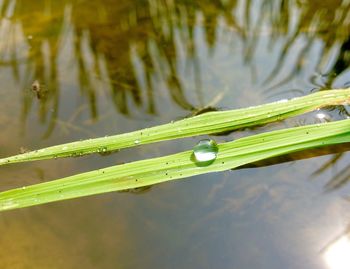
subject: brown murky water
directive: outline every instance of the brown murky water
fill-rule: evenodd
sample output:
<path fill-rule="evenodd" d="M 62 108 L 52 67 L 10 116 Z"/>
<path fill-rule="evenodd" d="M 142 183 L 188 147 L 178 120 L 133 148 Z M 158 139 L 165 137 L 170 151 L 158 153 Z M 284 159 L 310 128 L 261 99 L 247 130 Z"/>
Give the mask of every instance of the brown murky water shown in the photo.
<path fill-rule="evenodd" d="M 171 0 L 113 1 L 44 1 L 0 0 L 0 156 L 6 156 L 28 150 L 70 141 L 125 132 L 182 118 L 209 106 L 218 109 L 233 109 L 303 95 L 329 87 L 344 87 L 350 82 L 350 5 L 348 1 L 285 1 L 281 0 L 251 1 L 175 1 Z M 350 188 L 348 182 L 350 175 L 348 146 L 344 146 L 299 154 L 231 171 L 200 176 L 159 185 L 137 193 L 113 193 L 0 213 L 0 268 L 269 268 L 349 268 L 350 234 Z M 11 165 L 0 169 L 0 190 L 36 183 L 115 164 L 163 155 L 192 148 L 199 138 L 181 140 L 125 150 L 116 154 Z M 215 138 L 221 142 L 241 136 L 287 126 L 294 126 L 318 121 L 315 112 L 283 123 Z M 348 116 L 349 107 L 337 107 L 322 112 L 332 121 Z"/>

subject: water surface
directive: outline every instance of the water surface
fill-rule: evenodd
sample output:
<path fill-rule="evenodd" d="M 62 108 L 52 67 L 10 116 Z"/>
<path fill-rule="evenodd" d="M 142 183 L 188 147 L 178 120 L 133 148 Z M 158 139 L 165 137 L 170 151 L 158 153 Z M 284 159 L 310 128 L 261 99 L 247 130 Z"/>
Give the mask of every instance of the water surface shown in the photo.
<path fill-rule="evenodd" d="M 326 89 L 349 86 L 350 40 L 350 4 L 346 1 L 285 1 L 281 0 L 249 1 L 163 1 L 159 0 L 125 1 L 59 1 L 49 0 L 43 1 L 1 0 L 0 5 L 0 153 L 2 157 L 59 143 L 126 132 L 183 118 L 209 107 L 217 109 L 234 109 L 299 96 Z M 349 178 L 350 174 L 348 149 L 344 146 L 303 153 L 226 172 L 204 175 L 154 186 L 144 191 L 113 193 L 0 213 L 0 268 L 186 268 L 345 268 L 344 253 L 350 252 Z M 167 142 L 124 150 L 116 154 L 18 164 L 1 167 L 0 190 L 33 184 L 116 164 L 164 155 L 192 148 L 202 138 L 189 138 L 184 140 Z M 348 107 L 341 106 L 312 113 L 280 123 L 214 138 L 219 142 L 275 129 L 319 122 L 318 113 L 325 113 L 327 120 L 339 120 L 348 116 Z"/>

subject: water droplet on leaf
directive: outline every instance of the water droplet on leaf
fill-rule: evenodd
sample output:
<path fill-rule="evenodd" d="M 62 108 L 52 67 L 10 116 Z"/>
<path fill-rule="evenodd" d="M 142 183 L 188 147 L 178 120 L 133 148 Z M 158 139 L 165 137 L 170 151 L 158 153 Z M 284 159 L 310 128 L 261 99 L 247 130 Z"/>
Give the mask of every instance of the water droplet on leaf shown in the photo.
<path fill-rule="evenodd" d="M 217 157 L 218 149 L 218 147 L 215 141 L 210 139 L 202 139 L 204 140 L 200 140 L 196 146 L 194 146 L 193 151 L 193 155 L 196 162 L 197 163 L 201 165 L 208 165 L 212 163 Z"/>

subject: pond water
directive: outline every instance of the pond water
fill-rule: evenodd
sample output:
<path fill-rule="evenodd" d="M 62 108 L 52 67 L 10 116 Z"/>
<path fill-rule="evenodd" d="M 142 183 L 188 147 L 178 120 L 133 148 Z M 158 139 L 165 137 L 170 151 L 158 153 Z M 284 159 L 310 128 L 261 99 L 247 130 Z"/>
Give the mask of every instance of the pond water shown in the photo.
<path fill-rule="evenodd" d="M 71 141 L 126 132 L 183 118 L 209 107 L 221 110 L 240 108 L 304 95 L 330 87 L 335 88 L 348 87 L 350 79 L 350 1 L 245 0 L 197 1 L 149 0 L 127 1 L 96 0 L 92 1 L 42 1 L 0 0 L 0 156 L 5 157 L 24 151 Z M 133 192 L 117 192 L 0 213 L 0 268 L 279 268 L 349 268 L 350 236 L 350 172 L 348 147 L 341 147 L 307 152 L 226 172 L 209 174 L 166 183 Z M 81 158 L 52 160 L 3 166 L 0 171 L 0 191 L 32 184 L 126 162 L 165 155 L 193 148 L 201 138 L 196 137 L 133 148 L 106 156 L 93 155 Z M 283 122 L 214 138 L 219 142 L 278 128 L 348 117 L 348 107 L 337 107 L 309 114 Z"/>

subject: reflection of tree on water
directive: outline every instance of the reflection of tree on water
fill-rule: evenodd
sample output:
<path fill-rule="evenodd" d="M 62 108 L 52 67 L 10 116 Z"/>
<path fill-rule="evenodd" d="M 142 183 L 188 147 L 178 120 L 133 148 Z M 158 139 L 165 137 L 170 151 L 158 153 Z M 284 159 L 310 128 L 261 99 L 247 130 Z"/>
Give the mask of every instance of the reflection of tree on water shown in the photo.
<path fill-rule="evenodd" d="M 33 36 L 28 42 L 31 47 L 27 53 L 26 70 L 22 80 L 23 85 L 30 85 L 32 79 L 37 79 L 45 83 L 50 90 L 47 99 L 40 103 L 40 117 L 43 122 L 53 122 L 57 116 L 59 93 L 57 78 L 57 70 L 59 51 L 69 27 L 73 27 L 74 57 L 77 63 L 79 85 L 84 95 L 88 98 L 91 117 L 98 118 L 96 79 L 101 79 L 103 72 L 101 62 L 106 66 L 111 98 L 117 110 L 127 115 L 131 111 L 129 97 L 137 108 L 153 115 L 156 111 L 154 96 L 156 88 L 162 86 L 168 90 L 173 102 L 187 110 L 194 109 L 185 96 L 186 88 L 183 82 L 185 78 L 179 72 L 178 67 L 180 54 L 184 53 L 188 68 L 193 67 L 196 79 L 196 90 L 200 91 L 200 72 L 195 36 L 195 29 L 198 25 L 198 13 L 204 18 L 201 24 L 205 30 L 205 39 L 209 47 L 216 47 L 216 34 L 220 19 L 224 19 L 226 24 L 246 45 L 246 60 L 251 61 L 260 38 L 268 29 L 270 36 L 269 40 L 271 48 L 282 36 L 284 39 L 282 49 L 277 53 L 279 57 L 275 66 L 266 80 L 268 85 L 278 78 L 278 85 L 284 84 L 302 72 L 308 54 L 315 43 L 321 41 L 322 45 L 318 66 L 329 61 L 327 57 L 331 51 L 337 48 L 337 44 L 343 44 L 334 65 L 334 71 L 338 74 L 345 70 L 349 61 L 345 51 L 350 28 L 347 16 L 350 5 L 344 2 L 324 1 L 316 5 L 311 1 L 302 5 L 295 1 L 263 1 L 259 7 L 252 1 L 245 1 L 243 8 L 237 9 L 238 1 L 220 1 L 178 2 L 157 0 L 153 1 L 124 2 L 117 5 L 110 1 L 59 2 L 55 1 L 38 2 L 28 7 L 21 2 L 5 1 L 2 7 L 2 15 L 8 13 L 12 24 L 19 23 L 26 37 Z M 289 75 L 280 78 L 279 72 L 287 61 L 286 57 L 292 53 L 296 63 L 289 68 Z M 32 101 L 27 99 L 23 106 L 23 117 L 26 117 Z M 20 63 L 16 54 L 9 56 L 14 64 L 14 70 L 18 70 Z M 293 24 L 293 16 L 298 18 Z M 198 98 L 202 98 L 199 91 Z M 297 41 L 299 47 L 295 48 Z"/>
<path fill-rule="evenodd" d="M 188 102 L 184 93 L 183 80 L 178 73 L 177 60 L 179 49 L 176 44 L 178 38 L 185 47 L 187 62 L 193 61 L 196 72 L 200 72 L 195 62 L 196 52 L 194 36 L 195 21 L 197 12 L 201 11 L 204 16 L 207 40 L 212 47 L 215 42 L 215 31 L 218 18 L 222 15 L 235 25 L 231 12 L 235 5 L 235 1 L 230 1 L 224 6 L 220 1 L 196 4 L 175 4 L 170 1 L 147 1 L 134 3 L 127 1 L 116 5 L 110 1 L 89 1 L 76 3 L 52 1 L 38 2 L 28 7 L 21 2 L 7 1 L 1 8 L 2 14 L 6 14 L 13 25 L 9 32 L 15 32 L 15 24 L 19 24 L 30 48 L 26 53 L 24 61 L 20 61 L 16 54 L 8 55 L 14 64 L 14 71 L 19 69 L 20 64 L 25 64 L 25 73 L 17 76 L 25 88 L 35 80 L 41 81 L 49 89 L 47 99 L 40 101 L 40 117 L 43 122 L 50 122 L 48 136 L 53 129 L 58 112 L 59 88 L 57 84 L 59 54 L 68 35 L 68 27 L 74 27 L 73 35 L 74 43 L 74 59 L 77 63 L 79 85 L 84 95 L 88 97 L 91 117 L 98 118 L 96 79 L 101 79 L 102 73 L 101 62 L 106 66 L 109 85 L 111 89 L 110 94 L 117 110 L 125 114 L 131 113 L 128 100 L 130 96 L 135 106 L 152 114 L 156 113 L 154 90 L 160 82 L 168 90 L 173 102 L 185 109 L 190 110 L 194 107 Z M 27 116 L 32 104 L 32 99 L 24 96 L 23 109 L 23 121 Z M 139 62 L 137 67 L 130 57 L 130 52 Z M 18 43 L 11 43 L 12 51 L 16 50 Z"/>
<path fill-rule="evenodd" d="M 347 44 L 350 33 L 350 27 L 349 14 L 350 4 L 345 1 L 337 0 L 339 1 L 309 1 L 302 4 L 297 4 L 296 1 L 280 1 L 280 5 L 276 5 L 275 1 L 265 1 L 265 5 L 261 5 L 263 10 L 259 14 L 268 14 L 271 28 L 275 29 L 270 40 L 270 46 L 274 45 L 273 41 L 283 36 L 285 36 L 282 47 L 278 53 L 278 60 L 274 67 L 265 81 L 266 84 L 270 84 L 274 80 L 278 78 L 277 83 L 272 86 L 275 87 L 285 84 L 302 73 L 309 63 L 308 60 L 310 58 L 315 47 L 319 46 L 315 61 L 316 65 L 315 68 L 319 74 L 332 73 L 340 74 L 347 68 L 344 64 L 341 68 L 339 63 L 345 61 L 349 64 L 349 59 L 344 58 L 344 45 L 339 48 L 339 44 Z M 323 82 L 320 86 L 327 87 L 332 86 L 333 79 L 332 75 L 328 81 Z M 278 79 L 281 70 L 287 67 L 288 71 L 287 74 Z M 292 63 L 286 59 L 292 55 L 293 59 Z M 297 16 L 296 22 L 292 24 L 293 18 Z M 336 57 L 333 56 L 337 53 Z"/>
<path fill-rule="evenodd" d="M 50 3 L 50 6 L 37 2 L 25 6 L 24 10 L 21 9 L 21 3 L 14 1 L 4 1 L 1 12 L 3 18 L 1 22 L 1 43 L 0 56 L 4 62 L 10 62 L 12 67 L 13 75 L 23 87 L 22 121 L 25 121 L 31 108 L 33 99 L 28 93 L 36 79 L 39 82 L 43 91 L 49 90 L 38 104 L 40 122 L 44 123 L 48 122 L 48 134 L 53 130 L 58 113 L 59 103 L 59 93 L 57 77 L 57 68 L 56 59 L 59 47 L 59 40 L 57 34 L 61 29 L 63 20 L 63 11 L 59 3 Z M 53 16 L 49 9 L 56 10 Z M 35 32 L 35 38 L 32 36 Z"/>

